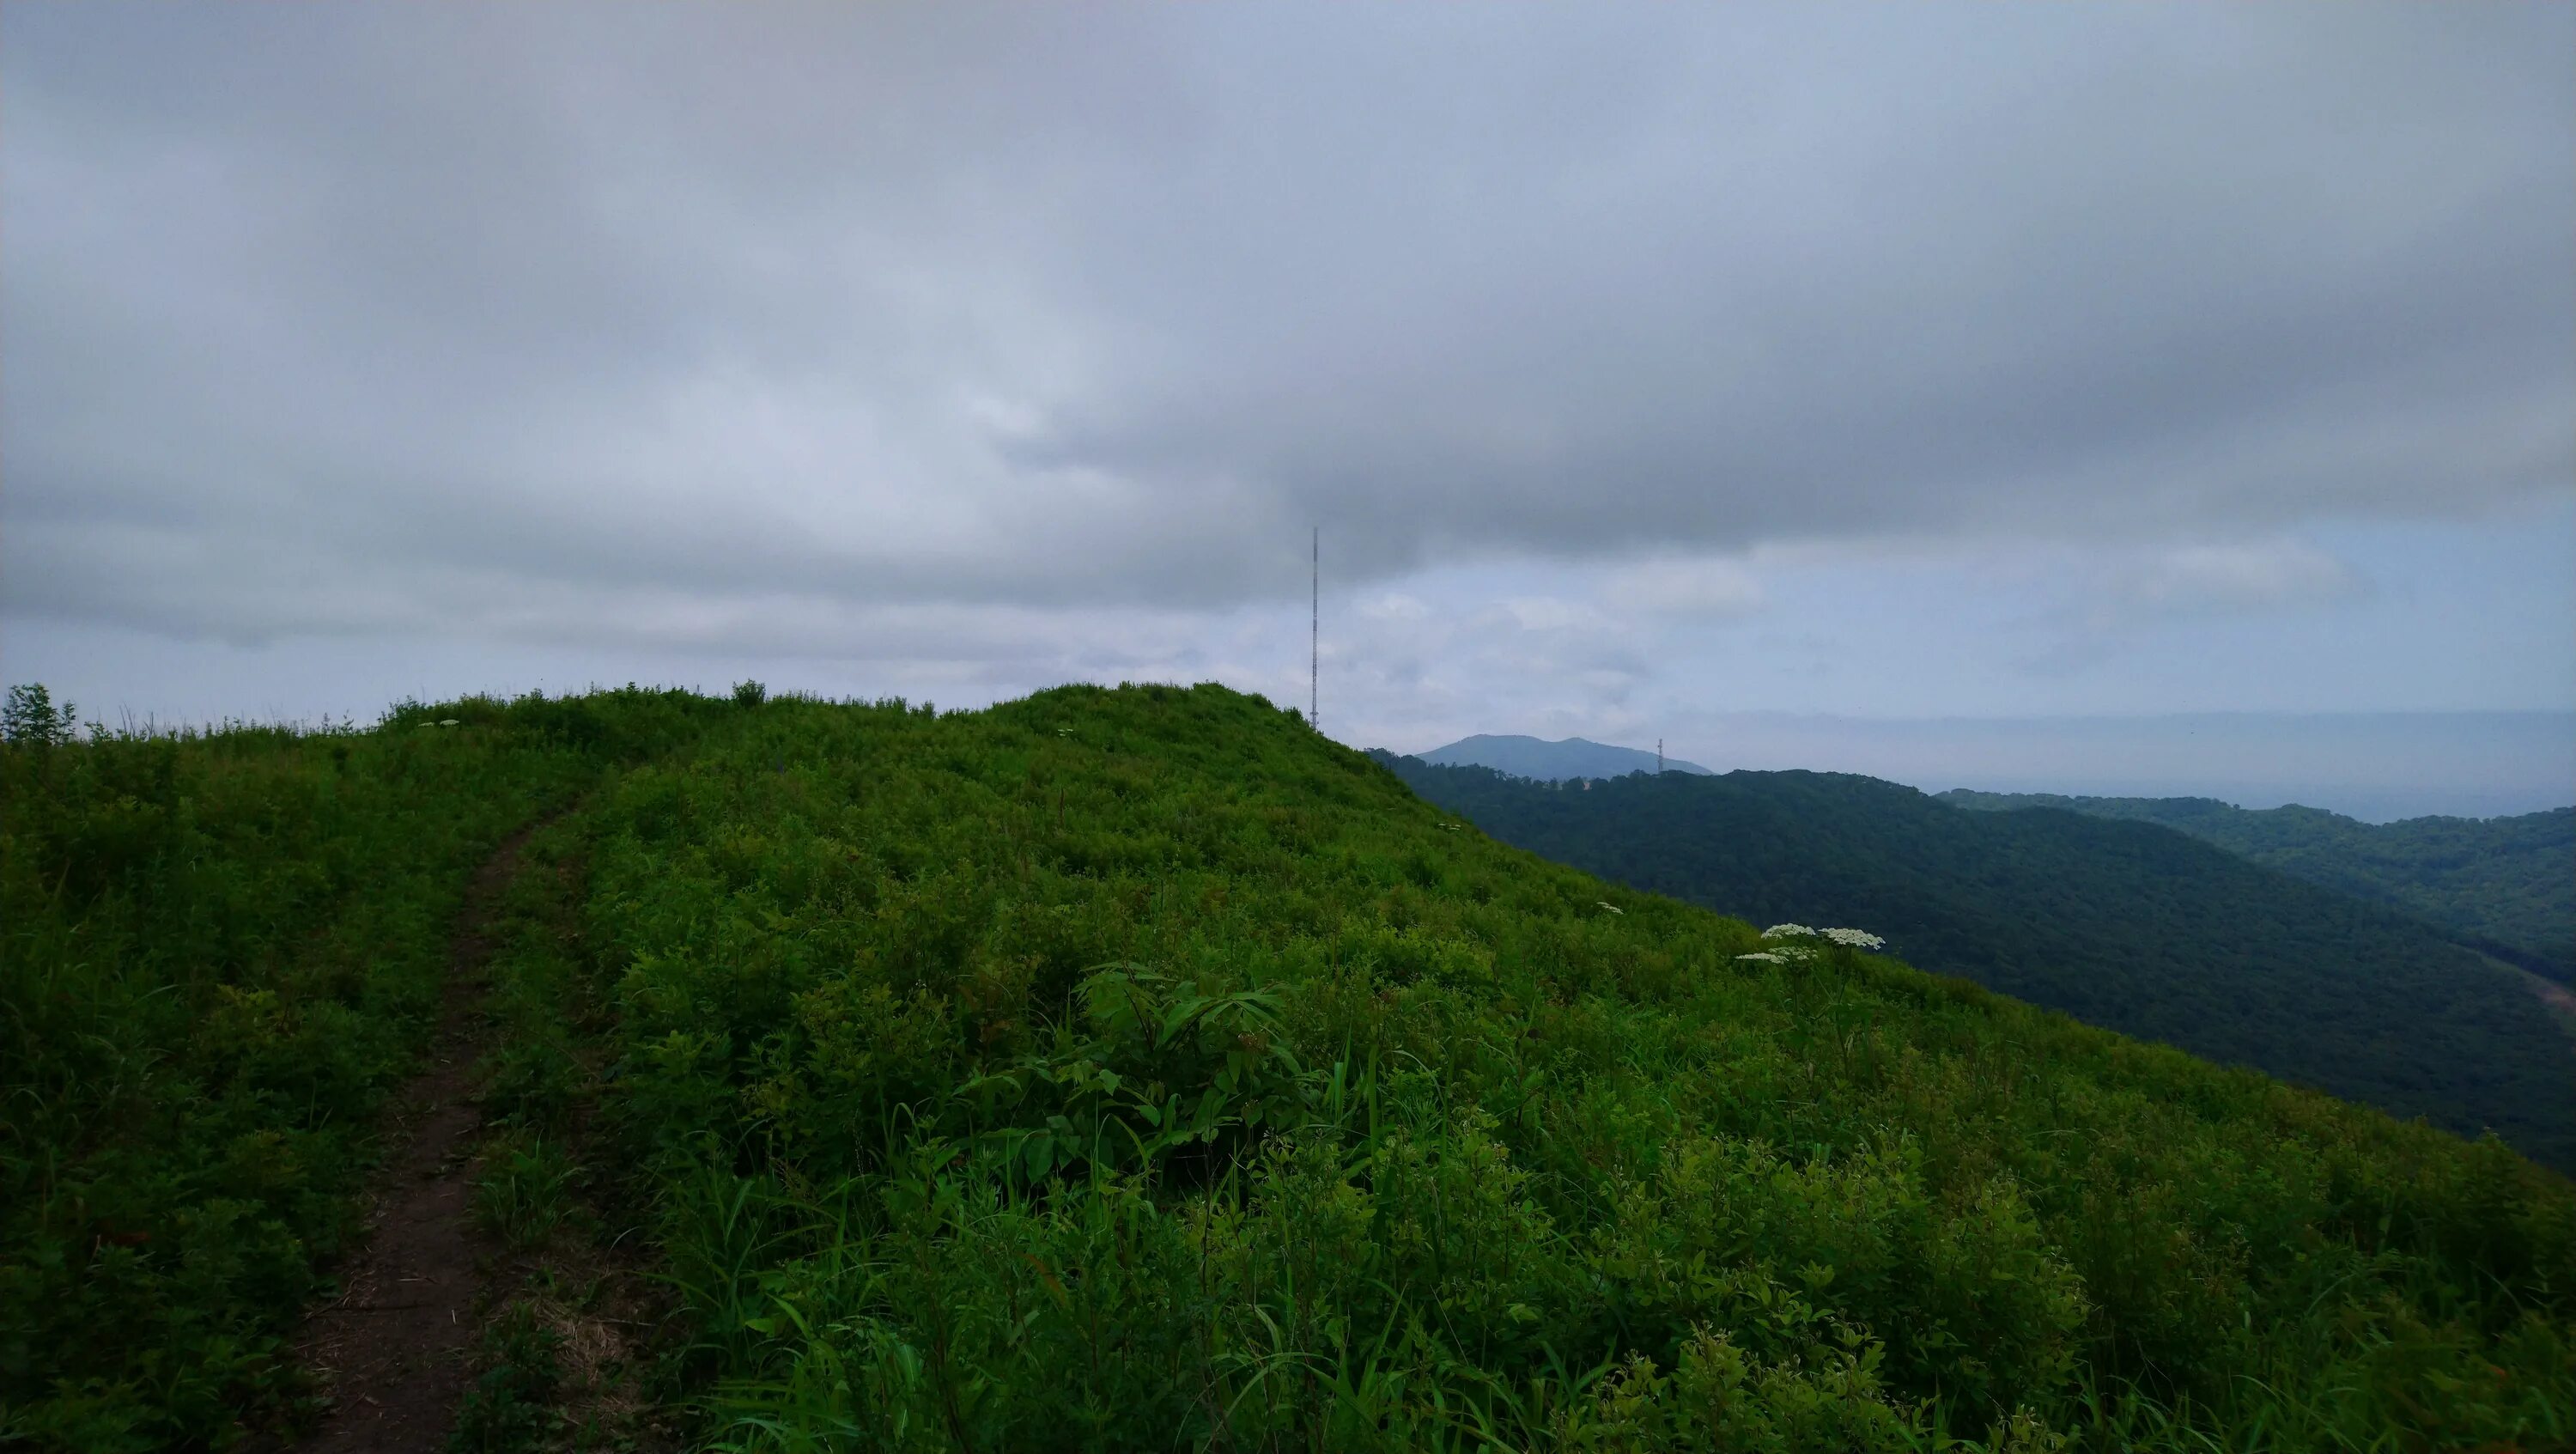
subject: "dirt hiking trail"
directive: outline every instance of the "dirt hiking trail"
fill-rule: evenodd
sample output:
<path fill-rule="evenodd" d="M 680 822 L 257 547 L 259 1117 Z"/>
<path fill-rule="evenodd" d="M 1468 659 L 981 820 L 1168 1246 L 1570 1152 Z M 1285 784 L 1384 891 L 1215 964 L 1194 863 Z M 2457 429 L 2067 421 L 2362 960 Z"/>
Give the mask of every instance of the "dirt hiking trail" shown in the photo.
<path fill-rule="evenodd" d="M 444 1452 L 467 1379 L 466 1353 L 475 1333 L 485 1244 L 472 1225 L 468 1171 L 482 1117 L 472 1094 L 472 1070 L 485 1029 L 477 1012 L 492 951 L 491 930 L 501 896 L 519 869 L 522 849 L 542 821 L 515 831 L 475 873 L 454 930 L 441 1018 L 427 1068 L 402 1089 L 388 1134 L 390 1153 L 378 1176 L 362 1246 L 346 1269 L 343 1296 L 312 1315 L 301 1351 L 333 1403 L 313 1433 L 292 1447 L 304 1454 L 356 1454 L 360 1451 Z"/>

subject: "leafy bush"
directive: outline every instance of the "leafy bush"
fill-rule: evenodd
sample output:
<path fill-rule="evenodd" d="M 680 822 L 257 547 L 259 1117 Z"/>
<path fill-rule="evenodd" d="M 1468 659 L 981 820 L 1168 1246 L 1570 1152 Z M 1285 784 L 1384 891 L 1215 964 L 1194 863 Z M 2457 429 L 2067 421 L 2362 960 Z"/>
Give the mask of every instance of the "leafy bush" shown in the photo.
<path fill-rule="evenodd" d="M 540 1323 L 531 1304 L 521 1301 L 506 1307 L 485 1332 L 475 1355 L 479 1370 L 460 1401 L 456 1425 L 447 1444 L 453 1454 L 532 1454 L 545 1448 L 556 1421 L 553 1406 L 560 1380 L 561 1334 Z"/>
<path fill-rule="evenodd" d="M 560 1142 L 549 1142 L 525 1133 L 499 1135 L 485 1146 L 480 1170 L 472 1185 L 475 1217 L 484 1231 L 515 1251 L 541 1246 L 561 1224 L 571 1206 L 573 1187 L 584 1170 L 570 1163 Z"/>

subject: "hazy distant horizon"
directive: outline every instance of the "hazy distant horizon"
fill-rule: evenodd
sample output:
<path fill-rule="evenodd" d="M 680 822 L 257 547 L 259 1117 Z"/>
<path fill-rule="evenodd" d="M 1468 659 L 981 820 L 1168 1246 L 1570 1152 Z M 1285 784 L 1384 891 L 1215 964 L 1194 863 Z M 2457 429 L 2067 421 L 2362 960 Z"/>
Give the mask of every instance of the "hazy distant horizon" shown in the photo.
<path fill-rule="evenodd" d="M 2504 816 L 2576 804 L 2576 710 L 2514 710 L 1898 716 L 1770 711 L 1706 712 L 1675 702 L 1605 721 L 1538 702 L 1474 716 L 1437 690 L 1438 711 L 1393 683 L 1379 683 L 1359 702 L 1327 680 L 1324 731 L 1350 746 L 1420 753 L 1480 732 L 1587 740 L 1650 751 L 1660 735 L 1669 754 L 1721 773 L 1739 768 L 1858 772 L 1934 792 L 1955 788 L 2109 796 L 2210 797 L 2252 808 L 2298 802 L 2374 822 L 2430 814 Z M 202 725 L 226 719 L 312 724 L 325 716 L 368 724 L 396 700 L 539 690 L 559 694 L 632 681 L 721 693 L 742 678 L 831 698 L 902 696 L 947 707 L 981 707 L 1065 681 L 1216 681 L 1303 708 L 1303 682 L 1225 662 L 1100 662 L 1069 672 L 1026 663 L 1023 677 L 809 658 L 721 658 L 682 652 L 553 651 L 462 640 L 367 641 L 321 637 L 244 646 L 81 628 L 33 632 L 0 618 L 0 673 L 11 682 L 41 681 L 91 721 Z"/>
<path fill-rule="evenodd" d="M 2298 803 L 2377 823 L 2418 816 L 2498 817 L 2576 805 L 2576 711 L 2389 713 L 2202 713 L 2120 716 L 1881 718 L 1758 712 L 1730 714 L 1666 741 L 1666 751 L 1716 770 L 1857 772 L 1937 793 L 1955 788 L 2108 797 L 2206 797 L 2253 809 Z M 1420 755 L 1446 742 L 1405 749 Z"/>
<path fill-rule="evenodd" d="M 2412 788 L 2403 786 L 2262 784 L 2244 785 L 2087 780 L 2011 782 L 1996 779 L 1905 783 L 1935 795 L 1956 789 L 2003 793 L 2050 794 L 2071 797 L 2161 799 L 2205 797 L 2253 811 L 2294 805 L 2329 811 L 2367 823 L 2382 824 L 2421 817 L 2506 818 L 2576 806 L 2576 792 L 2560 792 L 2552 798 L 2545 790 Z"/>

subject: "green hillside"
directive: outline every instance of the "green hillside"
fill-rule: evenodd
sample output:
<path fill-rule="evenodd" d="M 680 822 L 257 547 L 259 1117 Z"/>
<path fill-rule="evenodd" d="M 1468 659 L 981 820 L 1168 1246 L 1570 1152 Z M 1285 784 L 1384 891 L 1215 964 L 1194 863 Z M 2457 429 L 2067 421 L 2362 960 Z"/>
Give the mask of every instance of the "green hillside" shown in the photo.
<path fill-rule="evenodd" d="M 2474 1144 L 1835 946 L 1791 959 L 1744 922 L 1605 883 L 1491 841 L 1260 699 L 1208 688 L 1062 689 L 978 713 L 792 701 L 464 704 L 351 738 L 183 743 L 108 782 L 78 747 L 8 759 L 8 1009 L 59 1017 L 10 1048 L 0 1436 L 89 1449 L 122 1417 L 144 1447 L 211 1439 L 292 1399 L 289 1371 L 242 1355 L 311 1284 L 307 1227 L 339 1226 L 346 1177 L 301 1171 L 303 1138 L 364 1113 L 380 1064 L 353 1066 L 321 1113 L 282 1052 L 374 1023 L 389 1064 L 422 1005 L 421 922 L 377 919 L 328 874 L 251 939 L 182 955 L 173 935 L 336 843 L 418 863 L 399 901 L 436 910 L 476 844 L 587 787 L 581 807 L 546 832 L 494 973 L 491 1113 L 517 1156 L 490 1176 L 506 1223 L 617 1248 L 669 1288 L 653 1386 L 694 1445 L 746 1449 L 2536 1449 L 2576 1436 L 2576 1188 L 2492 1141 Z M 504 1448 L 503 1396 L 545 1397 L 576 1350 L 503 1318 L 461 1447 Z M 364 926 L 400 984 L 380 994 L 306 944 L 328 925 Z M 158 856 L 114 827 L 128 797 L 212 835 Z M 184 1042 L 152 981 L 268 1029 Z M 118 1066 L 49 1047 L 163 1025 L 164 1060 Z M 206 1219 L 268 1235 L 257 1275 L 225 1280 L 218 1236 L 179 1246 Z M 353 807 L 330 833 L 278 832 L 333 793 Z M 150 1350 L 78 1335 L 80 1320 L 156 1329 Z M 114 1219 L 72 1185 L 129 1188 Z M 124 937 L 114 963 L 84 948 L 96 923 Z M 303 793 L 269 819 L 242 806 L 262 792 Z M 134 1114 L 82 1113 L 130 1083 Z M 417 849 L 382 830 L 411 814 Z"/>
<path fill-rule="evenodd" d="M 258 729 L 0 746 L 0 1448 L 24 1443 L 91 1454 L 227 1443 L 287 1416 L 301 1392 L 288 1338 L 326 1263 L 357 1232 L 355 1195 L 375 1149 L 371 1122 L 424 1047 L 448 967 L 448 933 L 469 873 L 504 835 L 595 785 L 605 773 L 691 736 L 718 705 L 687 694 L 623 692 L 570 701 L 401 706 L 375 731 Z"/>
<path fill-rule="evenodd" d="M 2564 982 L 2576 983 L 2576 807 L 2495 819 L 2427 817 L 2376 825 L 2301 805 L 2254 811 L 2205 798 L 2141 799 L 1953 791 L 1939 795 L 1956 806 L 1984 809 L 2055 807 L 2099 817 L 2146 821 L 2166 825 L 2307 881 L 2402 909 L 2474 946 Z"/>
<path fill-rule="evenodd" d="M 2531 1154 L 2561 1167 L 2576 1166 L 2576 1058 L 2527 986 L 2402 915 L 2278 874 L 2163 827 L 2040 810 L 2002 814 L 1964 812 L 1910 788 L 1849 774 L 1735 772 L 1709 780 L 1633 776 L 1566 791 L 1486 772 L 1387 759 L 1417 790 L 1508 842 L 1622 882 L 1764 921 L 1827 918 L 1881 932 L 1906 959 L 2105 1025 L 2470 1134 L 2491 1127 Z"/>

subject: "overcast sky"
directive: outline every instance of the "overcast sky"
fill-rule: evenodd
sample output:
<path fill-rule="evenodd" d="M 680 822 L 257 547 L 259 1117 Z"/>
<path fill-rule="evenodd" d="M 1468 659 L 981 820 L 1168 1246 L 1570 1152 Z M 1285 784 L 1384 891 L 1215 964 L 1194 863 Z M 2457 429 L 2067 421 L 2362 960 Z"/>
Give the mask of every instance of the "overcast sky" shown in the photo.
<path fill-rule="evenodd" d="M 1324 531 L 1324 726 L 1342 740 L 1417 750 L 1474 730 L 1651 740 L 1723 769 L 1729 713 L 1897 717 L 2576 710 L 2576 6 L 1370 7 L 8 6 L 0 26 L 0 676 L 43 679 L 111 716 L 371 714 L 392 696 L 662 679 L 979 703 L 1068 679 L 1208 679 L 1305 700 L 1308 529 Z"/>

